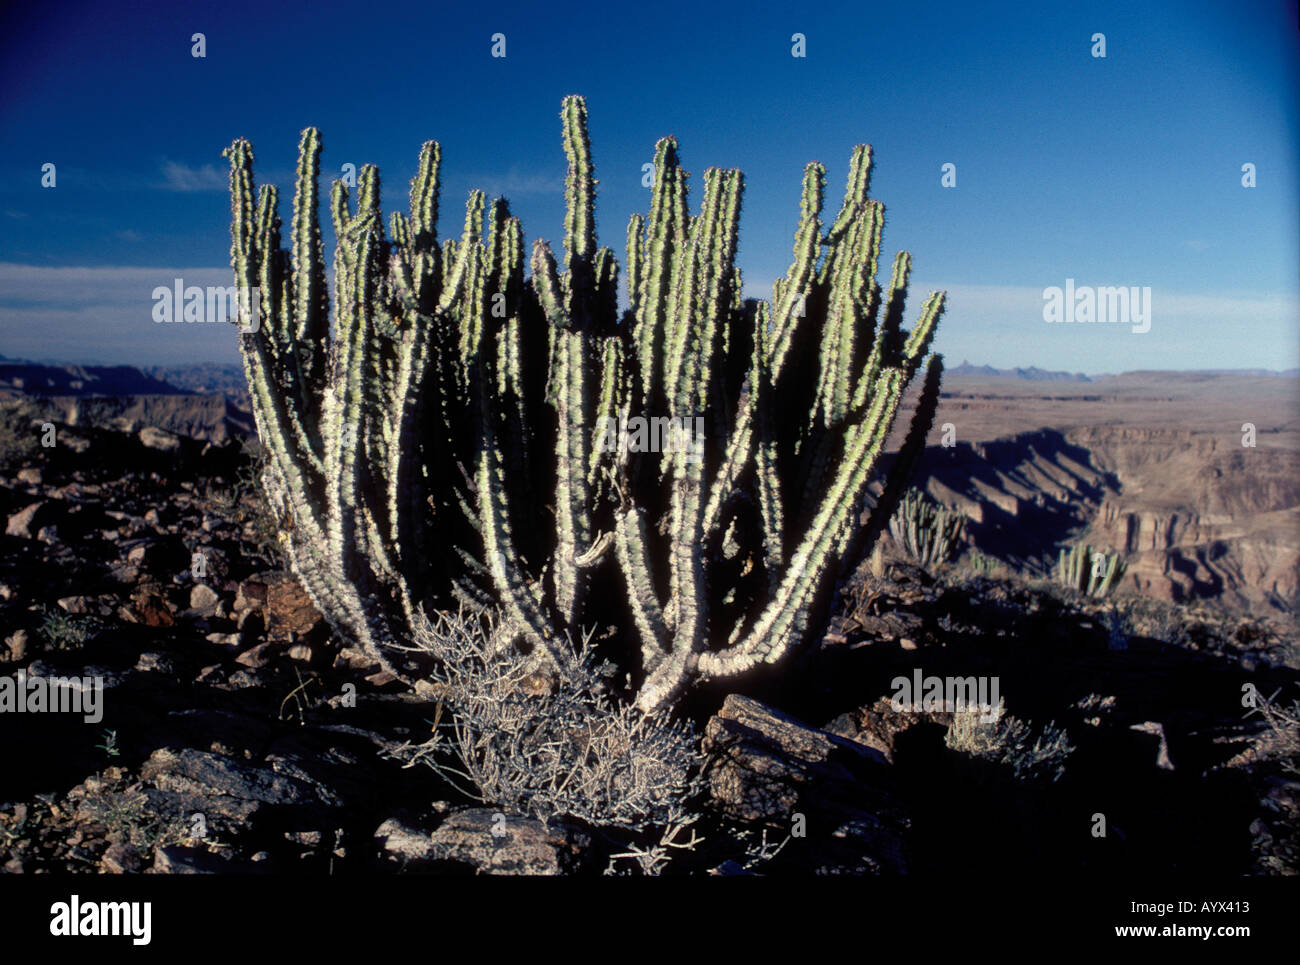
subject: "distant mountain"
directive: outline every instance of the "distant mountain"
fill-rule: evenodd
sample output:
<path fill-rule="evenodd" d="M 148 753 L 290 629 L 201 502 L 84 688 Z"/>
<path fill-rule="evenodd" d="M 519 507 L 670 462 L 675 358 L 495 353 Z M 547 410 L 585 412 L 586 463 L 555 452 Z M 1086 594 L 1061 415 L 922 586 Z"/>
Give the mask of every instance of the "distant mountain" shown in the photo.
<path fill-rule="evenodd" d="M 0 389 L 35 396 L 78 396 L 167 395 L 184 394 L 184 390 L 130 366 L 103 366 L 68 364 L 49 365 L 0 357 Z"/>
<path fill-rule="evenodd" d="M 241 365 L 225 363 L 199 363 L 188 365 L 176 365 L 154 366 L 143 368 L 146 374 L 188 391 L 199 393 L 220 393 L 245 409 L 249 408 L 249 395 L 244 371 Z"/>
<path fill-rule="evenodd" d="M 0 391 L 20 392 L 25 395 L 56 396 L 115 396 L 193 394 L 220 394 L 244 409 L 249 409 L 249 396 L 242 365 L 222 363 L 198 363 L 189 365 L 121 366 L 84 365 L 62 361 L 18 359 L 0 355 Z"/>
<path fill-rule="evenodd" d="M 189 438 L 222 444 L 233 436 L 248 436 L 255 430 L 245 402 L 243 406 L 225 365 L 156 368 L 146 371 L 130 366 L 101 366 L 70 364 L 45 364 L 0 356 L 0 400 L 20 399 L 23 410 L 29 417 L 65 423 L 70 426 L 91 426 L 135 433 L 148 425 Z M 183 385 L 161 377 L 164 373 L 174 373 Z M 247 397 L 240 374 L 238 389 Z"/>
<path fill-rule="evenodd" d="M 961 365 L 945 370 L 945 375 L 958 376 L 1002 378 L 1013 378 L 1029 381 L 1058 382 L 1091 382 L 1092 378 L 1082 373 L 1072 373 L 1045 370 L 1035 367 L 1007 369 L 999 369 L 986 365 L 975 366 L 964 360 Z"/>

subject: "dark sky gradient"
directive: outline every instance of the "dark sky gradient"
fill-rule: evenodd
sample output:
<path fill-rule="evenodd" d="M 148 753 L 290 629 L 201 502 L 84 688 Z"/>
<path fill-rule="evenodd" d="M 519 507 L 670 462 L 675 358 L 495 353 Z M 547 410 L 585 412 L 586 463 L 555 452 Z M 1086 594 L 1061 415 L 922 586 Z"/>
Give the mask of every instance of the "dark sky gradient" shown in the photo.
<path fill-rule="evenodd" d="M 749 296 L 770 297 L 772 280 L 788 268 L 803 165 L 814 158 L 828 166 L 828 213 L 838 209 L 853 145 L 869 141 L 877 156 L 871 194 L 887 204 L 886 257 L 902 246 L 915 258 L 909 324 L 925 292 L 942 287 L 951 295 L 935 348 L 958 360 L 1095 372 L 1145 368 L 1293 367 L 1300 364 L 1300 32 L 1294 3 L 1003 3 L 641 4 L 223 3 L 18 3 L 0 15 L 0 354 L 120 364 L 235 359 L 234 338 L 225 326 L 157 326 L 149 319 L 155 285 L 228 283 L 229 207 L 221 149 L 242 134 L 255 144 L 257 178 L 280 184 L 286 220 L 299 130 L 319 125 L 331 177 L 344 162 L 380 165 L 386 210 L 404 204 L 421 142 L 437 138 L 444 149 L 441 233 L 458 235 L 470 188 L 508 196 L 526 235 L 560 241 L 563 210 L 559 104 L 566 93 L 587 96 L 599 189 L 598 232 L 623 260 L 627 218 L 649 207 L 640 172 L 661 135 L 677 134 L 698 209 L 705 167 L 738 167 L 747 174 L 739 258 Z M 1042 291 L 1069 278 L 1081 285 L 1150 286 L 1154 313 L 1150 333 L 1136 336 L 1128 326 L 1052 326 L 1042 320 Z M 491 35 L 507 35 L 507 58 L 491 58 Z M 1107 58 L 1090 57 L 1091 35 L 1106 34 Z M 944 162 L 957 164 L 957 187 L 939 185 Z M 39 185 L 45 162 L 57 164 L 57 188 Z M 1241 165 L 1256 164 L 1258 187 L 1242 188 Z M 206 33 L 207 58 L 189 54 L 194 32 Z M 790 56 L 795 31 L 807 36 L 807 58 Z"/>

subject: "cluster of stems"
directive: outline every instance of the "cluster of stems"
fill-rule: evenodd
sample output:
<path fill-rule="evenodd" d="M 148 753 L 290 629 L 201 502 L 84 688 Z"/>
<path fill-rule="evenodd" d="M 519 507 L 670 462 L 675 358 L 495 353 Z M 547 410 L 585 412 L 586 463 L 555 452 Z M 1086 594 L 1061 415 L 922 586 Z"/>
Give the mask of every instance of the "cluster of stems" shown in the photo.
<path fill-rule="evenodd" d="M 334 626 L 384 662 L 408 640 L 421 612 L 461 603 L 499 607 L 554 672 L 573 669 L 573 641 L 591 626 L 615 629 L 606 647 L 626 672 L 627 697 L 646 712 L 667 708 L 700 679 L 729 677 L 783 657 L 821 628 L 845 559 L 869 549 L 893 510 L 932 423 L 943 365 L 931 353 L 913 422 L 868 525 L 858 526 L 857 513 L 907 388 L 924 360 L 944 304 L 943 292 L 928 296 L 911 331 L 901 328 L 911 257 L 898 253 L 886 291 L 876 281 L 885 208 L 867 196 L 872 152 L 864 144 L 853 151 L 845 200 L 829 226 L 821 220 L 826 170 L 815 161 L 805 168 L 793 263 L 768 302 L 744 298 L 736 257 L 743 181 L 740 171 L 708 169 L 700 212 L 693 215 L 674 137 L 657 142 L 649 215 L 633 214 L 626 232 L 629 309 L 618 311 L 619 261 L 595 239 L 593 172 L 584 99 L 572 95 L 563 103 L 563 146 L 568 159 L 563 260 L 539 239 L 526 260 L 522 229 L 505 200 L 470 194 L 460 240 L 438 240 L 440 146 L 423 145 L 407 211 L 381 217 L 379 173 L 365 165 L 355 190 L 336 180 L 328 202 L 335 235 L 333 298 L 329 297 L 319 213 L 320 134 L 311 128 L 301 134 L 289 251 L 282 249 L 277 189 L 253 186 L 251 145 L 241 138 L 230 146 L 233 266 L 237 284 L 260 289 L 261 325 L 240 338 L 259 436 L 271 456 L 264 486 L 295 573 Z M 665 419 L 693 427 L 691 446 L 601 445 L 604 427 Z"/>

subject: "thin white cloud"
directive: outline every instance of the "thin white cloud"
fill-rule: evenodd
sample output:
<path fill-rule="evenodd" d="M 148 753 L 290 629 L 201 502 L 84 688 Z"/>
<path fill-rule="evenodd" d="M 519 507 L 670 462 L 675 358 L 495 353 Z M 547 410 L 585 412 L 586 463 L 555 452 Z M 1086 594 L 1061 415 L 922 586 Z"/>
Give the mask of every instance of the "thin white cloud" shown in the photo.
<path fill-rule="evenodd" d="M 139 365 L 172 362 L 237 361 L 237 342 L 231 326 L 220 324 L 161 324 L 153 321 L 153 290 L 160 286 L 171 288 L 178 277 L 184 286 L 225 287 L 234 283 L 230 268 L 106 267 L 49 267 L 0 262 L 0 355 L 28 358 L 56 358 L 90 363 Z"/>
<path fill-rule="evenodd" d="M 471 175 L 463 179 L 472 187 L 483 190 L 489 199 L 500 197 L 511 198 L 524 195 L 562 193 L 565 188 L 565 179 L 563 175 L 550 175 L 540 172 L 525 172 L 513 166 L 506 175 Z"/>
<path fill-rule="evenodd" d="M 0 262 L 0 305 L 14 304 L 64 308 L 103 307 L 126 308 L 145 305 L 147 317 L 154 289 L 159 286 L 172 286 L 177 276 L 187 285 L 211 286 L 232 284 L 233 273 L 230 268 L 108 267 L 52 267 Z"/>
<path fill-rule="evenodd" d="M 1050 326 L 1042 320 L 1042 287 L 949 284 L 947 309 L 934 346 L 955 361 L 963 358 L 1005 367 L 1028 365 L 1074 371 L 1122 371 L 1137 368 L 1292 367 L 1297 364 L 1297 339 L 1300 335 L 1300 297 L 1273 293 L 1174 294 L 1153 286 L 1151 333 L 1139 336 L 1108 326 Z M 171 287 L 179 277 L 185 286 L 230 286 L 234 279 L 227 267 L 49 267 L 0 262 L 0 354 L 25 357 L 56 357 L 113 364 L 145 364 L 168 361 L 237 360 L 236 343 L 229 326 L 153 323 L 151 295 L 157 286 Z M 910 325 L 931 287 L 927 278 L 913 278 L 905 324 Z M 745 284 L 745 297 L 771 299 L 771 284 Z M 1065 279 L 1053 279 L 1043 286 L 1062 285 Z"/>
<path fill-rule="evenodd" d="M 167 190 L 179 192 L 228 191 L 228 173 L 211 164 L 193 167 L 177 162 L 167 160 L 162 164 L 163 186 Z"/>
<path fill-rule="evenodd" d="M 1300 299 L 1293 295 L 1248 293 L 1229 293 L 1210 295 L 1177 294 L 1152 284 L 1152 314 L 1171 320 L 1200 320 L 1246 318 L 1261 322 L 1279 323 L 1300 321 Z M 975 314 L 998 313 L 1010 316 L 1027 316 L 1036 321 L 1042 321 L 1043 288 L 1064 286 L 1065 278 L 1047 281 L 1043 287 L 959 285 L 947 285 L 947 313 L 963 312 Z M 1103 279 L 1094 283 L 1086 279 L 1075 279 L 1076 287 L 1088 284 L 1104 285 L 1110 283 Z M 923 289 L 913 284 L 910 289 L 914 296 Z"/>
<path fill-rule="evenodd" d="M 1042 287 L 999 285 L 933 285 L 934 279 L 912 276 L 904 325 L 910 327 L 926 294 L 940 287 L 947 292 L 945 314 L 936 335 L 935 349 L 953 359 L 992 364 L 1001 367 L 1029 366 L 1070 371 L 1113 372 L 1154 368 L 1294 368 L 1300 361 L 1300 297 L 1288 293 L 1228 292 L 1207 295 L 1175 293 L 1152 284 L 1150 332 L 1135 336 L 1128 326 L 1050 325 L 1043 320 L 1043 288 L 1063 286 L 1066 278 L 1046 279 Z M 771 300 L 771 283 L 745 283 L 743 296 Z M 1077 285 L 1105 285 L 1109 279 L 1075 278 Z"/>

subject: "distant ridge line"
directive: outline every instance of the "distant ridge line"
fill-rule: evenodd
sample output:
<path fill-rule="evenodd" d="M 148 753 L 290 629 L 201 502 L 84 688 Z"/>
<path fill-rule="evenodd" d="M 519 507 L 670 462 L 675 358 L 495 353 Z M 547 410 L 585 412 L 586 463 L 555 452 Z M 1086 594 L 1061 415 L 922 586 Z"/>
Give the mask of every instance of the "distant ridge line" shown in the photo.
<path fill-rule="evenodd" d="M 180 364 L 131 366 L 13 358 L 0 354 L 0 384 L 10 381 L 3 376 L 22 375 L 16 369 L 50 370 L 39 374 L 53 377 L 46 391 L 54 389 L 56 384 L 76 380 L 88 383 L 82 391 L 181 393 L 221 392 L 231 396 L 246 396 L 243 367 L 239 363 L 207 362 Z M 1225 369 L 1139 370 L 1091 375 L 1044 369 L 1034 366 L 1002 369 L 987 365 L 975 365 L 963 359 L 962 364 L 945 369 L 945 377 L 993 378 L 1035 382 L 1088 383 L 1111 379 L 1138 380 L 1194 379 L 1221 376 L 1265 378 L 1300 378 L 1300 368 L 1277 370 L 1257 368 Z"/>
<path fill-rule="evenodd" d="M 973 365 L 964 359 L 960 365 L 945 370 L 945 375 L 956 376 L 1003 378 L 1013 378 L 1029 381 L 1064 382 L 1092 382 L 1092 378 L 1082 373 L 1073 373 L 1046 370 L 1031 366 L 1027 368 L 1019 367 L 1012 369 L 998 369 L 988 365 Z"/>
<path fill-rule="evenodd" d="M 964 359 L 960 365 L 945 369 L 945 376 L 1019 379 L 1023 381 L 1084 383 L 1119 378 L 1130 380 L 1225 376 L 1272 378 L 1300 378 L 1300 368 L 1277 370 L 1263 368 L 1138 370 L 1093 375 L 1041 369 L 1035 366 L 1001 369 L 988 365 L 974 365 Z"/>

